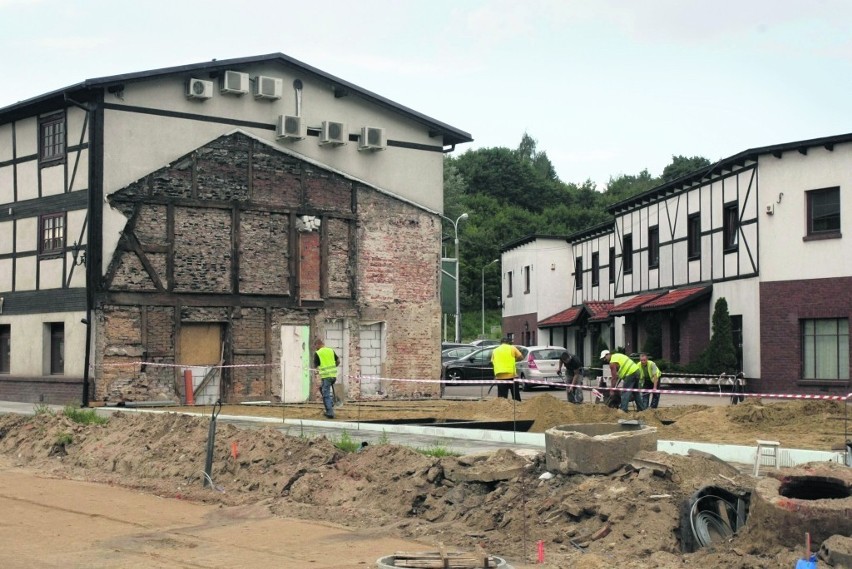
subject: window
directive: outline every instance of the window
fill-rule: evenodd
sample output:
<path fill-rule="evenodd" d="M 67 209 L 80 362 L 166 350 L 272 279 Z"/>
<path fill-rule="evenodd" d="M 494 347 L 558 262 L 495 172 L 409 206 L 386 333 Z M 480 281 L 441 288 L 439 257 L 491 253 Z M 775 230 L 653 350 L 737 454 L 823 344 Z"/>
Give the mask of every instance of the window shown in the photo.
<path fill-rule="evenodd" d="M 840 230 L 840 189 L 837 187 L 807 191 L 807 209 L 808 221 L 807 232 L 808 236 L 839 236 Z"/>
<path fill-rule="evenodd" d="M 65 117 L 63 113 L 58 113 L 39 119 L 39 160 L 41 164 L 45 163 L 58 162 L 64 160 L 65 156 Z"/>
<path fill-rule="evenodd" d="M 575 258 L 575 286 L 577 290 L 581 290 L 583 287 L 583 269 L 582 256 Z"/>
<path fill-rule="evenodd" d="M 40 232 L 41 236 L 40 243 L 40 254 L 50 254 L 59 253 L 64 250 L 65 242 L 65 213 L 45 215 L 40 217 Z"/>
<path fill-rule="evenodd" d="M 592 269 L 591 282 L 592 286 L 599 286 L 599 273 L 600 269 L 599 262 L 599 253 L 596 252 L 592 254 Z"/>
<path fill-rule="evenodd" d="M 11 341 L 11 325 L 0 325 L 0 373 L 6 374 L 10 373 Z"/>
<path fill-rule="evenodd" d="M 649 227 L 648 232 L 648 259 L 650 268 L 654 268 L 659 266 L 659 229 L 657 225 L 653 227 Z"/>
<path fill-rule="evenodd" d="M 723 216 L 723 247 L 725 252 L 736 250 L 738 242 L 739 219 L 738 218 L 738 206 L 736 202 L 724 205 Z"/>
<path fill-rule="evenodd" d="M 802 360 L 803 366 L 802 379 L 839 380 L 849 380 L 849 331 L 848 318 L 818 319 L 802 321 Z"/>
<path fill-rule="evenodd" d="M 701 252 L 701 222 L 700 213 L 696 213 L 688 216 L 687 225 L 687 242 L 688 258 L 689 260 L 700 258 Z"/>
<path fill-rule="evenodd" d="M 524 266 L 524 293 L 529 295 L 531 288 L 530 266 Z"/>
<path fill-rule="evenodd" d="M 64 323 L 50 323 L 50 374 L 64 374 Z"/>
<path fill-rule="evenodd" d="M 623 261 L 623 268 L 624 274 L 631 274 L 632 270 L 633 252 L 632 235 L 625 235 L 623 238 L 623 246 L 622 251 Z"/>
<path fill-rule="evenodd" d="M 609 283 L 615 283 L 615 274 L 616 261 L 615 248 L 611 247 L 609 250 Z"/>
<path fill-rule="evenodd" d="M 507 297 L 512 297 L 513 295 L 513 272 L 508 270 L 507 275 Z"/>

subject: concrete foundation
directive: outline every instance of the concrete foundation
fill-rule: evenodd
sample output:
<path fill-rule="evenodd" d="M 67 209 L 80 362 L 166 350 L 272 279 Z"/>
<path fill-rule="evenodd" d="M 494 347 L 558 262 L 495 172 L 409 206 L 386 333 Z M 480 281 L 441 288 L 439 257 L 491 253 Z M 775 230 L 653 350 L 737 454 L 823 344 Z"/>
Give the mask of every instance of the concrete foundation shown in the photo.
<path fill-rule="evenodd" d="M 579 473 L 584 474 L 607 474 L 617 470 L 626 464 L 641 450 L 655 451 L 657 447 L 657 429 L 646 425 L 625 423 L 596 423 L 558 426 L 545 431 L 546 464 L 549 470 L 565 474 Z"/>

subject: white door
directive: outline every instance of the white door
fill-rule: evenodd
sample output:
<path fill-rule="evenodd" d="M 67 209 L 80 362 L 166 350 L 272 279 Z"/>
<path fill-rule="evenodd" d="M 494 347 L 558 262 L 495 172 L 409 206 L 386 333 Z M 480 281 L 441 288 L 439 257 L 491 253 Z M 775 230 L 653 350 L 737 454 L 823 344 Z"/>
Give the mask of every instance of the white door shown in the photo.
<path fill-rule="evenodd" d="M 383 322 L 360 324 L 360 340 L 359 351 L 360 355 L 361 393 L 365 395 L 377 395 L 381 390 L 381 384 L 379 378 L 381 376 L 384 351 Z"/>
<path fill-rule="evenodd" d="M 281 376 L 282 380 L 281 397 L 283 403 L 292 403 L 308 401 L 310 389 L 310 330 L 308 326 L 301 326 L 281 325 Z"/>

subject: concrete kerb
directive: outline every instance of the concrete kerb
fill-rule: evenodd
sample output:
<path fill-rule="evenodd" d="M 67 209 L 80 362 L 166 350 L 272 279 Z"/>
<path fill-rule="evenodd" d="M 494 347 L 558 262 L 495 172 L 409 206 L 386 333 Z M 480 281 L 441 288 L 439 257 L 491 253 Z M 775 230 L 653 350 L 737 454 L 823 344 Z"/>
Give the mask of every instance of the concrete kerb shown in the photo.
<path fill-rule="evenodd" d="M 458 450 L 478 451 L 499 448 L 521 448 L 545 450 L 545 433 L 526 433 L 477 429 L 430 427 L 425 426 L 297 419 L 284 419 L 265 417 L 226 415 L 219 415 L 217 420 L 235 423 L 255 423 L 281 426 L 286 430 L 296 427 L 306 427 L 319 433 L 366 432 L 393 435 L 394 441 L 407 446 L 421 446 L 440 441 L 448 447 L 458 446 Z M 745 465 L 754 463 L 757 446 L 719 444 L 682 441 L 658 440 L 657 451 L 686 456 L 690 448 L 710 453 L 727 462 Z M 781 448 L 781 467 L 791 467 L 810 462 L 834 462 L 845 464 L 845 452 Z M 0 413 L 10 413 L 33 415 L 36 403 L 0 402 Z M 175 413 L 175 410 L 160 410 L 144 408 L 110 407 L 93 408 L 99 413 L 107 415 L 116 412 L 153 413 Z M 209 413 L 181 412 L 189 416 L 209 417 Z M 65 406 L 47 405 L 51 409 L 61 413 Z M 411 438 L 410 444 L 405 443 L 407 438 Z"/>

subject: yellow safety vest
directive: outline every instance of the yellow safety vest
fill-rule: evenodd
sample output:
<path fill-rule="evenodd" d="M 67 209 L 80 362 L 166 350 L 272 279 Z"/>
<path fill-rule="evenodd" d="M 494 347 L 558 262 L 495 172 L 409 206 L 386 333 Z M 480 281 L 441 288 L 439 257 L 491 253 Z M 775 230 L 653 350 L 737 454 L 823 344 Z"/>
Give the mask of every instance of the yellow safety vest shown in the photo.
<path fill-rule="evenodd" d="M 335 360 L 335 353 L 330 347 L 323 347 L 315 352 L 321 362 L 318 369 L 319 374 L 322 379 L 329 379 L 337 377 L 337 366 Z"/>
<path fill-rule="evenodd" d="M 508 344 L 502 344 L 495 348 L 492 357 L 495 377 L 501 374 L 511 374 L 513 378 L 516 372 L 514 351 L 512 346 Z"/>
<path fill-rule="evenodd" d="M 610 363 L 616 363 L 619 365 L 618 374 L 618 378 L 621 379 L 636 372 L 641 366 L 625 355 L 618 353 L 612 353 L 610 357 Z"/>

